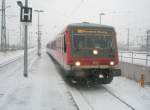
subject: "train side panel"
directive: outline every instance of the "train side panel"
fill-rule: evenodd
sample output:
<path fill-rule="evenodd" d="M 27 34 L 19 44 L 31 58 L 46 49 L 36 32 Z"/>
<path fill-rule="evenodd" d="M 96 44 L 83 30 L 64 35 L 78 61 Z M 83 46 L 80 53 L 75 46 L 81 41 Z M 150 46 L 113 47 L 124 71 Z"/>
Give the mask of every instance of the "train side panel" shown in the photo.
<path fill-rule="evenodd" d="M 53 45 L 54 41 L 48 43 L 49 46 L 47 46 L 47 52 L 60 64 L 63 69 L 64 67 L 64 69 L 69 71 L 71 68 L 68 64 L 69 64 L 71 57 L 71 50 L 69 40 L 70 40 L 69 36 L 69 32 L 66 31 L 65 33 L 65 31 L 63 32 L 57 36 L 57 40 L 56 38 L 55 43 L 52 47 L 52 43 Z"/>

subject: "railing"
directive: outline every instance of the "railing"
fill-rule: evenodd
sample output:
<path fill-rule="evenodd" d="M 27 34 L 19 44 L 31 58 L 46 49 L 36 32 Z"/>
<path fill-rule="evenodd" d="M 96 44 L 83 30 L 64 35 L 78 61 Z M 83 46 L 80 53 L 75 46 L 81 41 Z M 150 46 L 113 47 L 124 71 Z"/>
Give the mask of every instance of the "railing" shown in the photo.
<path fill-rule="evenodd" d="M 133 64 L 141 65 L 146 66 L 150 66 L 150 53 L 146 52 L 142 52 L 130 51 L 120 51 L 119 53 L 119 57 L 121 62 L 127 62 Z"/>

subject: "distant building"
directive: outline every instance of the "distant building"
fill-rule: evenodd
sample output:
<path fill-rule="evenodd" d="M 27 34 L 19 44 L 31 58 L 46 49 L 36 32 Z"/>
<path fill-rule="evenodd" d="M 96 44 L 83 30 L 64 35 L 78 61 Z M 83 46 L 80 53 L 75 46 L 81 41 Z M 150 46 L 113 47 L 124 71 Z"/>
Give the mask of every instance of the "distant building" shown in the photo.
<path fill-rule="evenodd" d="M 147 30 L 147 48 L 148 50 L 146 51 L 150 51 L 150 30 Z"/>

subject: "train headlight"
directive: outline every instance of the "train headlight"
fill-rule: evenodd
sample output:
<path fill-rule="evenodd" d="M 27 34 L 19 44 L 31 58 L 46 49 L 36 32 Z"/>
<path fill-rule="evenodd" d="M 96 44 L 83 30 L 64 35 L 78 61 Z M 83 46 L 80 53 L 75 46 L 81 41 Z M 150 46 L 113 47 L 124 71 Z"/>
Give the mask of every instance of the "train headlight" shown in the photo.
<path fill-rule="evenodd" d="M 114 61 L 110 61 L 110 65 L 113 66 L 114 66 L 115 62 L 114 64 Z"/>
<path fill-rule="evenodd" d="M 75 64 L 76 66 L 80 66 L 82 64 L 78 61 L 76 61 Z"/>
<path fill-rule="evenodd" d="M 93 54 L 96 55 L 98 54 L 98 51 L 97 50 L 93 50 Z"/>

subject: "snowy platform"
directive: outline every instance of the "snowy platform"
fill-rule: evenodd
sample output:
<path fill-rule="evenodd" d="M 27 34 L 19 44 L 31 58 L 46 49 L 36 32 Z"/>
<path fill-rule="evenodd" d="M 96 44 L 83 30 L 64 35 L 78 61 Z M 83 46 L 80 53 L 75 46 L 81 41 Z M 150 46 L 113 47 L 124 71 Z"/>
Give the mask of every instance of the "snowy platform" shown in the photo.
<path fill-rule="evenodd" d="M 0 94 L 2 94 L 0 98 L 0 110 L 76 110 L 76 109 L 73 102 L 72 102 L 71 98 L 68 94 L 68 92 L 66 86 L 64 86 L 64 82 L 62 80 L 60 76 L 57 72 L 50 58 L 47 54 L 42 55 L 44 56 L 38 58 L 34 63 L 32 67 L 29 71 L 29 76 L 28 78 L 24 78 L 22 74 L 22 69 L 21 71 L 16 73 L 16 75 L 12 76 L 11 80 L 10 78 L 5 80 L 8 80 L 6 86 L 2 86 L 2 84 L 0 84 L 1 89 Z M 3 92 L 2 90 L 3 88 Z"/>

